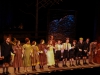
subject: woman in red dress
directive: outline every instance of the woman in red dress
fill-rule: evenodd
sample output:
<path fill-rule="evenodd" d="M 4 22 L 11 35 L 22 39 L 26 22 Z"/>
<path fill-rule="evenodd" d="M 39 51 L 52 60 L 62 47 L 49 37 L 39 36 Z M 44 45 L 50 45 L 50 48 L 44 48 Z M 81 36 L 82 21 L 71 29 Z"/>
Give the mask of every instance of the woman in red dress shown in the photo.
<path fill-rule="evenodd" d="M 98 43 L 97 46 L 94 57 L 94 60 L 93 58 L 94 63 L 100 64 L 100 43 Z"/>
<path fill-rule="evenodd" d="M 24 66 L 23 65 L 22 57 L 23 53 L 23 49 L 21 45 L 20 46 L 20 41 L 18 40 L 17 39 L 16 44 L 13 48 L 15 54 L 13 63 L 14 71 L 16 74 L 16 70 L 18 67 L 18 72 L 20 72 L 20 67 Z"/>
<path fill-rule="evenodd" d="M 39 52 L 39 59 L 40 65 L 40 69 L 43 69 L 43 66 L 47 64 L 47 60 L 46 51 L 46 45 L 44 40 L 42 39 L 40 42 L 39 46 L 38 44 Z"/>

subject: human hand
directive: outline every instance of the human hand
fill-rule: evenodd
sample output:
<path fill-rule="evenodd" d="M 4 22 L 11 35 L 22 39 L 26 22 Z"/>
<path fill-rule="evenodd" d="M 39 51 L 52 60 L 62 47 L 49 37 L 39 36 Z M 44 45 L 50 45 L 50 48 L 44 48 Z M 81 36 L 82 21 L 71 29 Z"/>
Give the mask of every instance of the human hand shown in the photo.
<path fill-rule="evenodd" d="M 82 51 L 82 49 L 79 49 L 79 51 Z"/>

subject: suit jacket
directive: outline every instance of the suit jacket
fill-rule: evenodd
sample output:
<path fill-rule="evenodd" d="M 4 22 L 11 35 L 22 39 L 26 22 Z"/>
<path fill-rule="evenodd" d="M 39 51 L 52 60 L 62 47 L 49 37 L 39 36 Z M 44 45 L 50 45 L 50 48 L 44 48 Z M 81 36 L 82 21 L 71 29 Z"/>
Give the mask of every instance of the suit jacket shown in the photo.
<path fill-rule="evenodd" d="M 13 53 L 12 45 L 9 43 L 8 45 L 5 41 L 1 46 L 1 56 L 2 56 L 6 57 L 11 56 L 11 51 Z"/>

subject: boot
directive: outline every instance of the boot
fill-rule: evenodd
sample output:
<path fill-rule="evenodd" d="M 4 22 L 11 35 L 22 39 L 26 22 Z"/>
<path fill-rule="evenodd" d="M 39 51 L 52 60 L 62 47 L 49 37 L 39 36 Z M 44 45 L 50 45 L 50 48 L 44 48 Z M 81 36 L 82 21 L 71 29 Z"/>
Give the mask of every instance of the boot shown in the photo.
<path fill-rule="evenodd" d="M 32 66 L 32 71 L 36 71 L 35 66 Z"/>

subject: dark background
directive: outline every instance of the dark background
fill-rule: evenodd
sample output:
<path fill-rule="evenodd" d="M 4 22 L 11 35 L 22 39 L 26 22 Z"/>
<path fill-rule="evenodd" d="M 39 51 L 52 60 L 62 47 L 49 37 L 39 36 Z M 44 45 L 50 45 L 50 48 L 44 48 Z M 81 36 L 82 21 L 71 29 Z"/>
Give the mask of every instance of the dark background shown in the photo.
<path fill-rule="evenodd" d="M 21 40 L 25 38 L 26 37 L 30 37 L 35 39 L 34 40 L 46 39 L 47 36 L 48 24 L 52 19 L 49 19 L 53 17 L 49 15 L 51 12 L 50 11 L 51 9 L 56 10 L 54 9 L 67 10 L 74 10 L 76 15 L 76 35 L 75 39 L 79 39 L 77 38 L 82 37 L 85 39 L 88 37 L 92 41 L 99 38 L 100 30 L 100 13 L 99 15 L 100 9 L 100 2 L 95 0 L 92 0 L 91 2 L 84 0 L 79 1 L 75 0 L 63 0 L 51 6 L 51 4 L 48 5 L 44 7 L 41 7 L 39 10 L 38 17 L 39 15 L 38 24 L 38 37 L 36 38 L 33 37 L 35 36 L 36 22 L 36 17 L 35 19 L 36 13 L 36 0 L 32 0 L 32 1 L 1 1 L 0 4 L 0 27 L 1 33 L 0 38 L 2 43 L 2 38 L 4 34 L 10 34 L 16 35 L 17 39 L 19 36 Z M 24 28 L 24 30 L 19 30 L 17 29 L 18 27 L 20 24 L 23 24 Z M 24 36 L 21 36 L 21 34 L 24 34 Z M 60 14 L 62 13 L 57 12 Z M 39 7 L 41 6 L 40 4 Z M 16 27 L 17 27 L 17 28 L 13 28 Z M 49 16 L 48 18 L 48 14 Z M 59 14 L 58 16 L 60 16 Z M 32 35 L 29 35 L 30 34 Z"/>

